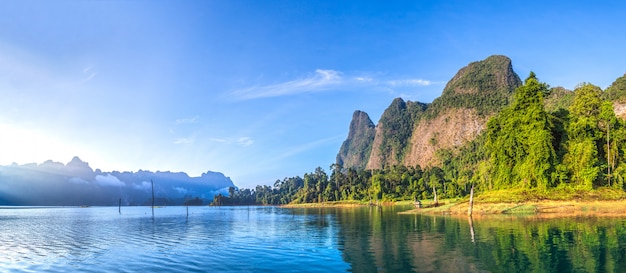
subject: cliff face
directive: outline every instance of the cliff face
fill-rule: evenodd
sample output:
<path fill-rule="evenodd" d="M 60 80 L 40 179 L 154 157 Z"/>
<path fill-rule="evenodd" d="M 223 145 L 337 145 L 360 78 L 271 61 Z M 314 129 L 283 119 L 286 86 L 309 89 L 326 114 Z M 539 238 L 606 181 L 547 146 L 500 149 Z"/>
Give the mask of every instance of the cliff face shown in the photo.
<path fill-rule="evenodd" d="M 379 169 L 385 166 L 399 165 L 403 162 L 415 123 L 415 120 L 419 118 L 427 108 L 427 104 L 416 102 L 406 102 L 400 98 L 396 98 L 384 112 L 376 128 L 376 133 L 373 144 L 372 151 L 366 166 L 367 169 Z"/>
<path fill-rule="evenodd" d="M 369 159 L 375 135 L 375 126 L 369 117 L 367 113 L 358 110 L 354 112 L 350 125 L 348 137 L 343 143 L 337 156 L 337 164 L 344 166 L 345 168 L 364 169 Z"/>
<path fill-rule="evenodd" d="M 441 163 L 437 161 L 436 152 L 442 149 L 448 149 L 461 146 L 472 140 L 482 132 L 486 127 L 487 122 L 490 116 L 483 115 L 479 115 L 477 109 L 465 108 L 450 108 L 431 120 L 421 120 L 416 126 L 413 132 L 409 149 L 410 150 L 403 164 L 407 166 L 413 166 L 418 165 L 423 166 L 437 166 Z"/>
<path fill-rule="evenodd" d="M 485 129 L 488 119 L 508 104 L 514 90 L 523 83 L 512 68 L 511 61 L 508 57 L 496 55 L 481 61 L 472 63 L 458 71 L 445 87 L 441 96 L 429 104 L 410 101 L 406 102 L 399 98 L 395 99 L 385 111 L 375 129 L 375 133 L 370 150 L 345 150 L 344 145 L 352 139 L 352 123 L 348 138 L 340 151 L 337 162 L 345 168 L 370 169 L 379 169 L 385 166 L 399 165 L 412 166 L 419 165 L 423 167 L 437 165 L 436 152 L 441 149 L 449 149 L 461 146 L 475 138 Z M 340 157 L 355 159 L 347 165 L 345 160 L 339 161 Z M 366 164 L 359 160 L 367 159 Z M 368 155 L 358 154 L 366 151 Z"/>
<path fill-rule="evenodd" d="M 441 96 L 433 101 L 428 110 L 427 118 L 419 120 L 414 127 L 407 156 L 403 164 L 407 166 L 435 166 L 440 165 L 435 156 L 437 151 L 443 149 L 452 149 L 463 145 L 472 140 L 484 130 L 489 119 L 509 103 L 515 88 L 521 86 L 522 82 L 517 74 L 513 71 L 511 61 L 508 57 L 496 55 L 479 62 L 474 62 L 459 70 L 456 74 L 447 84 Z"/>

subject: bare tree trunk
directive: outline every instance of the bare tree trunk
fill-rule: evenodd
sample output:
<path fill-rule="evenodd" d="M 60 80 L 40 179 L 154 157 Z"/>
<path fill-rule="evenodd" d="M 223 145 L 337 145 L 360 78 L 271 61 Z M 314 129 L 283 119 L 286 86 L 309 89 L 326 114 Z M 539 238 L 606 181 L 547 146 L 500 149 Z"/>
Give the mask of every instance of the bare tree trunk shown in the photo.
<path fill-rule="evenodd" d="M 474 184 L 473 183 L 470 191 L 470 195 L 468 211 L 468 216 L 472 217 L 473 203 L 474 188 Z"/>
<path fill-rule="evenodd" d="M 609 184 L 609 188 L 611 185 L 611 141 L 610 137 L 611 133 L 611 121 L 609 120 L 610 121 L 606 123 L 606 162 L 609 168 L 608 169 L 608 173 L 607 177 Z"/>
<path fill-rule="evenodd" d="M 434 201 L 434 206 L 437 207 L 438 205 L 438 200 L 435 186 L 433 185 Z"/>

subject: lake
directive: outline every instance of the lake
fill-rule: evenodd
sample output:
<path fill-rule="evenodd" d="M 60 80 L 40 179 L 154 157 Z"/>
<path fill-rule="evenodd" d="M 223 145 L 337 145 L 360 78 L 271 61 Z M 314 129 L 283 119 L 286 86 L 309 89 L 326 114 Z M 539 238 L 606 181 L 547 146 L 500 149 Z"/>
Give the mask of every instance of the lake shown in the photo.
<path fill-rule="evenodd" d="M 0 208 L 0 272 L 310 272 L 626 272 L 626 223 L 624 219 L 606 218 L 578 218 L 538 219 L 531 217 L 456 218 L 396 214 L 408 208 L 394 207 L 325 208 L 235 207 L 189 207 L 189 216 L 185 207 L 156 208 L 154 220 L 149 207 L 123 207 L 120 215 L 117 207 L 59 208 Z"/>

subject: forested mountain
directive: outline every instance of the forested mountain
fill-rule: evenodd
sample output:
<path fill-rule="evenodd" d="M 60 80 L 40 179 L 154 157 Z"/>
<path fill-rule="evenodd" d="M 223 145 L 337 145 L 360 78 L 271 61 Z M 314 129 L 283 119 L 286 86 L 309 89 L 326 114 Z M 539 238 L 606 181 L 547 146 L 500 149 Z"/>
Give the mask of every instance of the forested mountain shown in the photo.
<path fill-rule="evenodd" d="M 157 205 L 181 205 L 192 198 L 197 204 L 201 201 L 208 203 L 212 200 L 214 195 L 226 192 L 229 187 L 234 187 L 232 181 L 221 173 L 211 172 L 204 173 L 199 177 L 189 177 L 186 173 L 178 172 L 152 172 L 148 171 L 126 172 L 103 172 L 99 169 L 93 170 L 88 163 L 74 157 L 68 164 L 50 161 L 39 164 L 33 164 L 0 166 L 0 205 L 59 206 L 98 205 L 118 205 L 120 198 L 123 205 L 150 205 L 152 198 L 152 180 L 154 184 L 154 192 Z"/>
<path fill-rule="evenodd" d="M 459 70 L 446 86 L 441 96 L 429 104 L 407 101 L 397 97 L 384 112 L 375 128 L 375 136 L 371 143 L 371 149 L 340 149 L 337 163 L 345 168 L 368 169 L 380 169 L 386 166 L 400 165 L 411 166 L 419 165 L 423 167 L 442 164 L 435 156 L 439 150 L 459 147 L 472 140 L 483 131 L 489 118 L 509 103 L 514 89 L 522 84 L 512 67 L 511 60 L 504 56 L 496 55 L 479 62 L 474 62 Z M 348 137 L 342 146 L 348 147 L 370 142 L 369 138 L 362 137 L 355 129 L 361 129 L 350 126 Z M 351 123 L 357 123 L 359 117 L 355 116 Z M 367 160 L 366 164 L 355 159 Z M 354 160 L 345 161 L 346 157 Z"/>
<path fill-rule="evenodd" d="M 503 196 L 515 195 L 520 198 L 578 198 L 575 196 L 594 196 L 598 189 L 616 198 L 625 198 L 626 157 L 626 75 L 619 78 L 605 90 L 590 83 L 581 83 L 572 91 L 559 87 L 551 88 L 532 72 L 522 83 L 513 70 L 510 59 L 503 56 L 492 56 L 482 61 L 472 63 L 458 72 L 446 86 L 441 96 L 429 104 L 395 99 L 384 113 L 375 128 L 365 113 L 356 111 L 347 136 L 329 176 L 320 166 L 314 172 L 277 181 L 273 186 L 259 186 L 255 189 L 234 190 L 219 199 L 231 204 L 279 204 L 346 200 L 369 201 L 388 201 L 433 198 L 435 190 L 440 197 L 465 197 L 473 184 L 479 193 L 504 192 Z"/>

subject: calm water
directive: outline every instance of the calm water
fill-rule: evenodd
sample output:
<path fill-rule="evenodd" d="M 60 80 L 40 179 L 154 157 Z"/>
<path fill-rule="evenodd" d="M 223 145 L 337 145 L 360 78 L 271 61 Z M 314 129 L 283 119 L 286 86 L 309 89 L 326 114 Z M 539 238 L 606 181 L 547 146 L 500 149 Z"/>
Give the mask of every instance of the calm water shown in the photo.
<path fill-rule="evenodd" d="M 317 272 L 626 272 L 626 222 L 621 219 L 572 219 L 540 220 L 529 218 L 511 218 L 477 219 L 399 215 L 400 208 L 291 209 L 272 207 L 190 207 L 188 218 L 184 207 L 155 208 L 155 220 L 148 207 L 123 207 L 121 216 L 115 207 L 94 207 L 90 208 L 0 208 L 0 271 L 11 272 Z"/>

